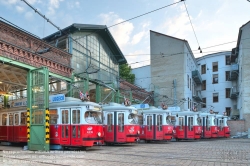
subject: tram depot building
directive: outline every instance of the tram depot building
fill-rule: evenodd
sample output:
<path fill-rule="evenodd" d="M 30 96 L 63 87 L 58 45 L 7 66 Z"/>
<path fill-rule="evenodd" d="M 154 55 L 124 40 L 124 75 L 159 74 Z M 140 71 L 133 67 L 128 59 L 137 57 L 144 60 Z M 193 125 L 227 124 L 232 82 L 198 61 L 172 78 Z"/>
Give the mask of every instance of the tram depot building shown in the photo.
<path fill-rule="evenodd" d="M 1 90 L 0 93 L 3 107 L 13 107 L 17 100 L 22 101 L 26 101 L 30 110 L 33 103 L 45 104 L 48 109 L 48 97 L 44 100 L 38 101 L 42 95 L 46 96 L 58 94 L 65 94 L 66 96 L 78 98 L 81 91 L 83 93 L 88 92 L 90 96 L 90 100 L 97 103 L 104 102 L 104 103 L 113 102 L 122 103 L 125 96 L 133 102 L 141 102 L 154 92 L 156 94 L 151 104 L 158 106 L 163 99 L 167 104 L 175 106 L 182 102 L 181 109 L 191 110 L 195 107 L 199 110 L 205 111 L 211 107 L 203 107 L 214 104 L 205 99 L 206 91 L 202 92 L 203 80 L 205 77 L 200 74 L 201 69 L 193 55 L 187 41 L 181 40 L 158 33 L 150 30 L 151 68 L 151 76 L 156 75 L 169 75 L 163 79 L 152 78 L 146 88 L 142 89 L 119 79 L 119 65 L 127 63 L 126 59 L 106 26 L 100 25 L 73 24 L 61 30 L 42 39 L 4 20 L 0 20 L 0 40 L 1 70 L 0 74 L 1 80 L 0 86 Z M 227 100 L 232 100 L 228 107 L 241 119 L 244 119 L 244 130 L 250 129 L 250 111 L 248 105 L 250 99 L 248 95 L 249 70 L 247 69 L 249 60 L 248 51 L 243 47 L 250 47 L 250 40 L 242 40 L 250 35 L 250 21 L 240 28 L 237 46 L 232 52 L 230 56 L 231 63 L 238 64 L 237 68 L 232 64 L 229 70 L 231 77 L 238 75 L 231 82 L 234 88 L 231 92 L 236 92 L 236 99 L 231 98 Z M 161 54 L 173 54 L 173 56 L 166 56 L 166 61 L 162 61 L 159 57 L 152 56 Z M 40 96 L 30 97 L 35 92 L 41 92 Z M 222 113 L 227 111 L 218 106 L 219 110 L 214 110 Z M 163 41 L 166 43 L 173 42 L 166 47 L 162 45 Z M 234 121 L 239 123 L 235 123 L 232 127 L 237 126 L 242 121 Z M 144 91 L 151 85 L 150 92 Z M 174 70 L 176 66 L 181 70 Z M 175 54 L 179 52 L 183 52 L 183 54 Z M 166 73 L 171 70 L 173 73 Z M 219 75 L 220 80 L 220 73 L 213 73 Z M 166 97 L 172 100 L 165 100 Z M 167 87 L 175 87 L 172 89 Z M 150 101 L 149 99 L 144 102 Z"/>

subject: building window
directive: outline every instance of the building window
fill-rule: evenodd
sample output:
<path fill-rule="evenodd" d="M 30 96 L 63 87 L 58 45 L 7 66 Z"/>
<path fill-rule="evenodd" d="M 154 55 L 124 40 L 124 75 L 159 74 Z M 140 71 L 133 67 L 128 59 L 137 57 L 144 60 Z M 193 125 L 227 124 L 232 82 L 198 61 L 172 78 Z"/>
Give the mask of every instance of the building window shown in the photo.
<path fill-rule="evenodd" d="M 218 82 L 218 74 L 213 74 L 213 84 L 217 84 Z"/>
<path fill-rule="evenodd" d="M 230 94 L 231 88 L 227 88 L 225 89 L 226 93 L 225 96 L 226 94 L 226 98 L 230 98 Z"/>
<path fill-rule="evenodd" d="M 229 81 L 230 79 L 230 71 L 225 71 L 225 75 L 226 81 Z"/>
<path fill-rule="evenodd" d="M 206 108 L 206 98 L 202 98 L 202 108 Z"/>
<path fill-rule="evenodd" d="M 218 62 L 213 62 L 212 66 L 213 64 L 213 72 L 217 72 L 218 70 Z"/>
<path fill-rule="evenodd" d="M 226 56 L 225 57 L 226 65 L 230 65 L 230 56 L 228 55 Z"/>
<path fill-rule="evenodd" d="M 189 75 L 187 75 L 187 79 L 188 87 L 189 89 Z"/>
<path fill-rule="evenodd" d="M 189 105 L 190 104 L 189 97 L 188 98 L 188 110 L 190 108 Z"/>
<path fill-rule="evenodd" d="M 217 93 L 213 93 L 213 103 L 214 103 L 218 102 L 219 98 L 219 94 Z"/>
<path fill-rule="evenodd" d="M 192 86 L 191 79 L 190 77 L 190 85 L 189 83 L 190 87 L 190 90 L 192 90 Z"/>
<path fill-rule="evenodd" d="M 202 83 L 202 90 L 206 90 L 206 80 L 203 80 Z"/>
<path fill-rule="evenodd" d="M 201 74 L 206 74 L 206 64 L 205 64 L 201 66 Z"/>
<path fill-rule="evenodd" d="M 226 107 L 226 116 L 230 116 L 231 112 L 231 107 Z"/>

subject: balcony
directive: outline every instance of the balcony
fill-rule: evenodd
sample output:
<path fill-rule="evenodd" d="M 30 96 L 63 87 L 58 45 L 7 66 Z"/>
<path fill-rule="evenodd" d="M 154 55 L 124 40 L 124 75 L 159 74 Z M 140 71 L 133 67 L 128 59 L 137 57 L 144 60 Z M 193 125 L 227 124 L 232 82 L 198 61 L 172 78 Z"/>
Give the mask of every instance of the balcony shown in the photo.
<path fill-rule="evenodd" d="M 193 72 L 192 70 L 192 77 L 195 83 L 197 84 L 201 84 L 202 83 L 202 79 L 200 74 L 198 70 L 194 70 Z"/>
<path fill-rule="evenodd" d="M 237 47 L 233 49 L 232 50 L 230 59 L 231 63 L 237 63 L 237 60 L 239 52 L 239 48 Z"/>
<path fill-rule="evenodd" d="M 237 98 L 239 94 L 238 88 L 235 86 L 234 85 L 231 89 L 230 96 L 231 99 L 237 99 Z"/>
<path fill-rule="evenodd" d="M 239 65 L 237 64 L 232 64 L 231 67 L 230 75 L 230 79 L 231 81 L 236 80 L 237 80 L 239 73 L 238 75 L 239 71 Z"/>
<path fill-rule="evenodd" d="M 193 94 L 193 98 L 197 101 L 202 102 L 202 100 L 201 91 L 197 91 Z"/>

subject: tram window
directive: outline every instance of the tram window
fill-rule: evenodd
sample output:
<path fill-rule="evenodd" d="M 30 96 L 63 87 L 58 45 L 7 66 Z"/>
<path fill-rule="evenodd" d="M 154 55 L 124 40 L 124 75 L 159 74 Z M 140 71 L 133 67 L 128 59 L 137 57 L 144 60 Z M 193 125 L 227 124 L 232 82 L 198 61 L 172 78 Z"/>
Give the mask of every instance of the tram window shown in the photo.
<path fill-rule="evenodd" d="M 179 117 L 179 122 L 180 130 L 184 129 L 183 128 L 184 121 L 183 117 Z"/>
<path fill-rule="evenodd" d="M 98 111 L 86 111 L 84 117 L 85 115 L 85 120 L 87 123 L 96 124 L 102 124 L 102 120 L 101 118 L 102 114 L 101 116 L 102 113 Z"/>
<path fill-rule="evenodd" d="M 9 114 L 9 125 L 13 125 L 13 115 L 11 114 Z"/>
<path fill-rule="evenodd" d="M 152 129 L 152 116 L 147 116 L 147 125 L 148 131 L 151 131 Z"/>
<path fill-rule="evenodd" d="M 57 124 L 58 114 L 57 115 L 57 110 L 49 110 L 50 122 L 50 124 Z"/>
<path fill-rule="evenodd" d="M 21 112 L 21 125 L 26 125 L 27 123 L 26 118 L 26 114 L 28 113 L 24 112 Z"/>
<path fill-rule="evenodd" d="M 202 124 L 202 120 L 199 116 L 197 119 L 197 123 L 200 127 Z"/>
<path fill-rule="evenodd" d="M 207 117 L 206 119 L 206 130 L 209 131 L 210 131 L 210 121 Z"/>
<path fill-rule="evenodd" d="M 162 131 L 162 115 L 157 115 L 157 131 Z"/>
<path fill-rule="evenodd" d="M 75 124 L 80 124 L 80 110 L 73 110 L 72 113 L 72 123 Z"/>
<path fill-rule="evenodd" d="M 119 132 L 123 132 L 124 130 L 124 113 L 118 113 L 118 130 Z"/>
<path fill-rule="evenodd" d="M 62 124 L 67 124 L 70 122 L 68 121 L 69 117 L 68 110 L 62 110 Z"/>
<path fill-rule="evenodd" d="M 19 114 L 15 114 L 14 119 L 15 117 L 15 125 L 19 125 Z"/>
<path fill-rule="evenodd" d="M 218 125 L 217 120 L 217 118 L 215 118 L 214 121 L 214 125 L 217 126 Z"/>
<path fill-rule="evenodd" d="M 189 131 L 193 131 L 193 117 L 188 117 L 188 125 Z"/>
<path fill-rule="evenodd" d="M 108 131 L 111 132 L 112 131 L 113 119 L 113 114 L 109 113 L 111 114 L 107 114 L 107 123 Z"/>
<path fill-rule="evenodd" d="M 5 126 L 7 125 L 7 114 L 2 114 L 2 125 Z"/>
<path fill-rule="evenodd" d="M 131 124 L 138 124 L 138 116 L 136 114 L 130 113 L 128 116 L 128 122 Z"/>
<path fill-rule="evenodd" d="M 219 120 L 220 125 L 219 123 L 220 127 L 220 131 L 221 130 L 223 129 L 223 120 Z"/>

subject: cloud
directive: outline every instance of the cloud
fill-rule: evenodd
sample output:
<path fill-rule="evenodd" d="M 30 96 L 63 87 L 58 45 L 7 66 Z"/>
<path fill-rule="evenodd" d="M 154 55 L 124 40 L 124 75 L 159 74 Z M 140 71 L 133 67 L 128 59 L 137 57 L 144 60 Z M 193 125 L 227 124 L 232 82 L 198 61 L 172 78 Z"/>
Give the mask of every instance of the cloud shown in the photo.
<path fill-rule="evenodd" d="M 121 49 L 125 47 L 129 42 L 130 40 L 130 36 L 134 28 L 133 24 L 129 22 L 125 22 L 123 23 L 109 28 L 110 31 Z M 102 23 L 108 26 L 111 26 L 119 23 L 125 21 L 125 20 L 119 17 L 119 16 L 112 12 L 111 12 L 107 14 L 100 14 L 100 18 L 102 19 Z"/>
<path fill-rule="evenodd" d="M 18 2 L 20 1 L 16 0 L 0 0 L 0 3 L 8 5 L 12 5 L 17 3 Z"/>
<path fill-rule="evenodd" d="M 142 25 L 143 30 L 142 31 L 138 33 L 133 36 L 131 44 L 134 45 L 139 43 L 142 39 L 142 38 L 147 36 L 148 35 L 149 35 L 148 31 L 150 30 L 148 30 L 150 23 L 151 22 L 147 22 L 143 24 Z"/>
<path fill-rule="evenodd" d="M 25 14 L 25 18 L 28 20 L 32 20 L 33 18 L 33 12 L 26 12 Z"/>
<path fill-rule="evenodd" d="M 16 10 L 20 13 L 21 13 L 25 10 L 24 9 L 23 7 L 17 5 L 16 8 Z"/>
<path fill-rule="evenodd" d="M 48 11 L 49 9 L 48 14 L 49 15 L 51 16 L 55 14 L 55 9 L 59 8 L 60 2 L 65 1 L 63 0 L 49 0 L 49 4 Z"/>

